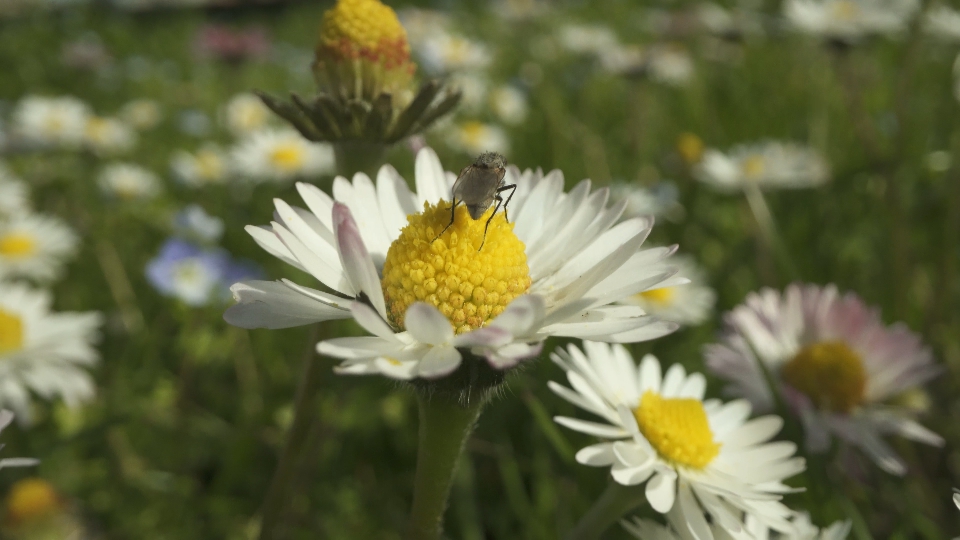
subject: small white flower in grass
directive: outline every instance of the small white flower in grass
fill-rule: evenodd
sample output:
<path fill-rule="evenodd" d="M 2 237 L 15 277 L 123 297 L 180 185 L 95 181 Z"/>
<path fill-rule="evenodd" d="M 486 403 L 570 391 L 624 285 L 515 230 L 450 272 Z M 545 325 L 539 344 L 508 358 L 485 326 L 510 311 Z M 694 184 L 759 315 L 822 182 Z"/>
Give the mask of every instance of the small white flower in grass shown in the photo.
<path fill-rule="evenodd" d="M 948 42 L 960 42 L 960 12 L 946 5 L 940 4 L 929 9 L 925 14 L 923 20 L 923 28 L 926 33 L 938 39 Z"/>
<path fill-rule="evenodd" d="M 872 35 L 901 33 L 906 29 L 913 15 L 919 7 L 918 0 L 787 0 L 784 5 L 784 12 L 788 25 L 799 31 L 843 43 L 850 44 Z"/>
<path fill-rule="evenodd" d="M 77 236 L 67 224 L 55 217 L 31 213 L 25 211 L 15 213 L 5 218 L 0 216 L 0 278 L 22 277 L 40 280 L 47 280 L 55 278 L 59 275 L 66 260 L 76 252 L 78 241 Z"/>
<path fill-rule="evenodd" d="M 255 94 L 238 94 L 229 100 L 224 110 L 224 121 L 229 131 L 236 137 L 242 137 L 265 128 L 271 118 L 272 113 Z"/>
<path fill-rule="evenodd" d="M 450 131 L 449 143 L 451 147 L 467 154 L 475 155 L 487 151 L 493 151 L 501 153 L 508 152 L 510 145 L 509 138 L 504 130 L 498 126 L 474 120 L 469 120 L 451 126 Z"/>
<path fill-rule="evenodd" d="M 224 183 L 228 174 L 228 156 L 220 147 L 212 143 L 206 143 L 193 153 L 182 150 L 177 151 L 171 156 L 170 166 L 176 180 L 189 187 L 202 187 L 207 185 L 220 184 Z"/>
<path fill-rule="evenodd" d="M 461 34 L 434 31 L 414 42 L 415 52 L 423 68 L 432 73 L 446 73 L 460 71 L 475 71 L 483 69 L 490 63 L 492 55 L 485 44 L 465 37 Z"/>
<path fill-rule="evenodd" d="M 157 126 L 163 118 L 163 114 L 160 104 L 154 100 L 145 98 L 131 101 L 124 105 L 121 109 L 119 115 L 124 121 L 138 130 L 149 130 Z"/>
<path fill-rule="evenodd" d="M 669 219 L 681 217 L 685 211 L 678 201 L 679 195 L 677 186 L 670 182 L 661 182 L 648 188 L 635 183 L 617 182 L 610 185 L 611 198 L 615 201 L 624 200 L 627 205 L 623 217 L 653 216 L 658 217 L 663 216 Z"/>
<path fill-rule="evenodd" d="M 726 315 L 727 330 L 721 343 L 706 346 L 705 355 L 708 369 L 729 382 L 728 392 L 748 399 L 761 411 L 771 411 L 775 404 L 774 390 L 769 387 L 760 363 L 771 375 L 791 411 L 798 415 L 803 425 L 808 449 L 814 452 L 826 452 L 832 435 L 863 450 L 885 471 L 900 475 L 906 472 L 906 466 L 880 437 L 885 434 L 897 434 L 922 443 L 941 446 L 944 439 L 913 420 L 913 411 L 893 404 L 893 399 L 917 388 L 940 372 L 930 353 L 917 336 L 902 324 L 884 326 L 877 313 L 851 292 L 841 296 L 834 285 L 825 286 L 792 284 L 782 293 L 771 289 L 749 294 L 744 302 Z"/>
<path fill-rule="evenodd" d="M 571 53 L 578 54 L 590 54 L 599 56 L 609 50 L 619 46 L 619 40 L 616 35 L 609 27 L 597 25 L 570 24 L 561 27 L 556 34 L 561 46 Z"/>
<path fill-rule="evenodd" d="M 126 123 L 114 118 L 100 117 L 95 116 L 88 119 L 84 135 L 84 142 L 87 148 L 99 155 L 114 155 L 128 152 L 136 146 L 138 139 L 137 132 Z"/>
<path fill-rule="evenodd" d="M 21 421 L 30 423 L 30 391 L 45 399 L 62 398 L 70 408 L 90 399 L 94 393 L 93 381 L 84 368 L 94 365 L 98 359 L 98 354 L 91 342 L 97 339 L 102 317 L 96 312 L 72 313 L 50 313 L 51 298 L 48 292 L 36 290 L 21 284 L 0 282 L 0 404 L 14 410 Z"/>
<path fill-rule="evenodd" d="M 490 95 L 490 106 L 500 120 L 506 124 L 515 125 L 522 123 L 526 118 L 529 110 L 526 94 L 522 91 L 515 87 L 510 85 L 503 85 L 493 90 Z"/>
<path fill-rule="evenodd" d="M 591 191 L 591 182 L 583 181 L 567 194 L 559 170 L 545 175 L 508 167 L 505 182 L 518 185 L 506 220 L 502 210 L 491 219 L 492 206 L 482 218 L 473 221 L 464 205 L 457 206 L 455 223 L 437 239 L 452 217 L 448 200 L 455 175 L 445 172 L 433 151 L 425 148 L 416 157 L 416 194 L 391 166 L 381 167 L 375 185 L 365 174 L 356 174 L 352 183 L 339 176 L 333 183 L 333 199 L 315 186 L 303 183 L 296 185 L 309 210 L 296 208 L 276 199 L 277 221 L 266 227 L 247 227 L 248 231 L 266 251 L 313 275 L 331 294 L 289 282 L 244 281 L 231 288 L 239 303 L 224 314 L 228 323 L 247 328 L 283 328 L 332 319 L 353 318 L 375 336 L 332 339 L 319 344 L 320 353 L 345 360 L 339 370 L 344 373 L 380 373 L 394 378 L 441 377 L 458 369 L 465 350 L 485 358 L 494 369 L 504 369 L 539 353 L 542 341 L 553 335 L 624 343 L 652 339 L 673 331 L 677 325 L 648 318 L 639 307 L 613 305 L 616 301 L 668 279 L 675 269 L 657 266 L 671 251 L 663 248 L 639 250 L 652 227 L 652 219 L 636 218 L 616 224 L 624 205 L 607 206 L 607 189 Z"/>
<path fill-rule="evenodd" d="M 684 255 L 672 257 L 669 262 L 678 268 L 677 274 L 657 287 L 639 293 L 625 300 L 625 303 L 640 305 L 649 315 L 665 320 L 676 322 L 682 325 L 696 325 L 705 321 L 712 313 L 716 297 L 715 291 L 706 284 L 706 276 L 691 256 Z"/>
<path fill-rule="evenodd" d="M 733 191 L 740 190 L 752 185 L 765 189 L 813 187 L 825 183 L 829 178 L 829 167 L 819 153 L 808 147 L 792 143 L 773 141 L 763 142 L 736 146 L 727 153 L 712 149 L 706 150 L 694 173 L 699 180 L 722 191 Z"/>
<path fill-rule="evenodd" d="M 42 146 L 76 148 L 82 143 L 90 111 L 88 105 L 76 98 L 70 97 L 50 98 L 35 96 L 28 96 L 19 101 L 12 114 L 14 132 L 28 143 Z"/>
<path fill-rule="evenodd" d="M 26 184 L 18 178 L 2 163 L 0 163 L 0 219 L 11 215 L 29 211 L 30 207 L 29 196 Z"/>
<path fill-rule="evenodd" d="M 699 373 L 687 374 L 681 365 L 674 364 L 662 375 L 659 360 L 647 354 L 638 367 L 624 346 L 584 341 L 585 354 L 572 344 L 566 350 L 558 349 L 550 357 L 565 370 L 572 389 L 550 381 L 549 388 L 564 399 L 604 419 L 602 423 L 557 416 L 556 421 L 567 427 L 609 441 L 589 446 L 576 453 L 578 463 L 609 468 L 615 481 L 626 486 L 645 484 L 645 495 L 652 508 L 682 525 L 681 535 L 701 540 L 714 538 L 705 514 L 718 526 L 731 532 L 741 532 L 743 515 L 753 516 L 764 525 L 777 531 L 792 532 L 791 511 L 779 501 L 782 494 L 794 491 L 781 481 L 804 470 L 804 459 L 794 456 L 795 444 L 788 442 L 768 442 L 784 424 L 778 416 L 767 416 L 747 421 L 752 408 L 745 399 L 722 404 L 719 400 L 703 400 L 707 380 Z"/>
<path fill-rule="evenodd" d="M 101 191 L 107 196 L 129 201 L 136 200 L 148 200 L 158 196 L 162 189 L 162 184 L 160 178 L 152 172 L 134 163 L 114 163 L 106 166 L 101 170 L 98 176 L 98 185 Z"/>
<path fill-rule="evenodd" d="M 240 174 L 255 182 L 288 181 L 298 178 L 308 178 L 332 173 L 335 167 L 333 151 L 331 145 L 314 143 L 305 139 L 294 130 L 283 128 L 274 129 L 270 128 L 255 132 L 237 144 L 232 152 L 233 168 Z"/>

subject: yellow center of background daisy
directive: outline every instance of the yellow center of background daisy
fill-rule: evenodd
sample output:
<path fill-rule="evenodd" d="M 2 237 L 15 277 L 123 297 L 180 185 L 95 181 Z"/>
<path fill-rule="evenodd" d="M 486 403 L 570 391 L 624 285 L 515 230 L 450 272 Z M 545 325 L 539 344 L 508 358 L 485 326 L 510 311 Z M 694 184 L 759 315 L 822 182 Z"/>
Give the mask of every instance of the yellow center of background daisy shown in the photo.
<path fill-rule="evenodd" d="M 342 60 L 361 58 L 383 63 L 388 69 L 409 60 L 409 48 L 406 31 L 400 23 L 395 12 L 389 7 L 376 0 L 338 0 L 336 6 L 324 13 L 321 25 L 317 54 Z"/>
<path fill-rule="evenodd" d="M 842 341 L 828 341 L 809 345 L 801 349 L 794 358 L 785 364 L 781 371 L 783 380 L 792 387 L 808 396 L 818 407 L 839 413 L 848 413 L 863 401 L 867 378 L 861 357 Z"/>
<path fill-rule="evenodd" d="M 507 222 L 502 211 L 490 218 L 494 206 L 477 220 L 472 219 L 465 205 L 457 206 L 454 222 L 440 238 L 436 237 L 451 221 L 450 203 L 442 201 L 438 204 L 425 203 L 423 213 L 408 216 L 408 223 L 388 250 L 383 270 L 382 287 L 390 320 L 400 328 L 404 328 L 404 315 L 408 307 L 419 300 L 438 308 L 449 320 L 458 334 L 482 327 L 501 312 L 513 299 L 527 291 L 531 283 L 524 245 L 513 232 L 513 224 Z M 484 229 L 489 218 L 489 226 L 484 240 Z"/>
<path fill-rule="evenodd" d="M 61 506 L 57 492 L 49 482 L 38 478 L 29 478 L 15 483 L 10 490 L 6 503 L 7 519 L 13 523 L 19 523 L 28 522 L 60 510 Z"/>
<path fill-rule="evenodd" d="M 764 159 L 760 156 L 750 156 L 742 162 L 742 170 L 744 175 L 747 179 L 756 180 L 765 172 L 765 164 Z"/>
<path fill-rule="evenodd" d="M 640 404 L 633 412 L 641 432 L 662 458 L 669 462 L 697 469 L 705 468 L 719 453 L 721 444 L 714 442 L 705 410 L 700 400 L 691 398 L 664 398 L 652 390 L 647 390 L 641 398 Z"/>
<path fill-rule="evenodd" d="M 656 289 L 650 290 L 639 293 L 639 296 L 644 300 L 662 307 L 671 304 L 675 296 L 676 292 L 674 287 L 664 287 Z"/>
<path fill-rule="evenodd" d="M 200 150 L 196 156 L 196 163 L 199 176 L 204 179 L 211 180 L 219 178 L 223 170 L 223 164 L 217 153 L 211 150 Z"/>
<path fill-rule="evenodd" d="M 36 249 L 36 243 L 32 236 L 27 234 L 13 232 L 0 237 L 0 255 L 9 258 L 22 258 L 27 257 L 34 253 Z"/>
<path fill-rule="evenodd" d="M 478 121 L 469 121 L 462 124 L 460 128 L 462 137 L 465 143 L 470 146 L 477 146 L 482 142 L 482 138 L 486 135 L 486 125 Z"/>
<path fill-rule="evenodd" d="M 285 171 L 292 171 L 301 168 L 303 164 L 303 151 L 299 146 L 291 145 L 277 147 L 270 154 L 270 159 L 272 164 L 278 169 Z"/>
<path fill-rule="evenodd" d="M 677 141 L 677 151 L 685 162 L 690 165 L 698 163 L 700 160 L 704 151 L 704 143 L 697 135 L 687 132 L 680 135 Z"/>
<path fill-rule="evenodd" d="M 19 316 L 0 309 L 0 354 L 16 351 L 22 349 L 24 339 L 22 322 Z"/>

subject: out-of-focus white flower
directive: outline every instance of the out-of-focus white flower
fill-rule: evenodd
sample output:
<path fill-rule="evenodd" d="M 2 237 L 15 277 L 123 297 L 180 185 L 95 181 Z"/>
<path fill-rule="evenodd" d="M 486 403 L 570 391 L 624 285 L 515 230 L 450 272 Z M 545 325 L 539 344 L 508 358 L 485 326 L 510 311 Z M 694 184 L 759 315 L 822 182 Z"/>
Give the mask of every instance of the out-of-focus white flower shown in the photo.
<path fill-rule="evenodd" d="M 920 6 L 918 0 L 787 0 L 784 5 L 784 11 L 788 24 L 798 31 L 846 43 L 852 43 L 872 34 L 896 34 L 904 31 L 912 17 Z"/>
<path fill-rule="evenodd" d="M 742 513 L 757 519 L 763 526 L 784 532 L 792 532 L 791 511 L 779 501 L 781 495 L 795 491 L 782 481 L 805 470 L 804 458 L 794 457 L 796 446 L 786 441 L 768 442 L 782 427 L 783 419 L 772 415 L 749 420 L 751 405 L 743 399 L 725 403 L 715 400 L 704 400 L 707 379 L 699 373 L 687 374 L 681 364 L 674 364 L 663 374 L 658 359 L 647 354 L 638 366 L 624 346 L 584 341 L 585 353 L 573 345 L 556 350 L 550 357 L 565 371 L 572 389 L 550 381 L 549 388 L 563 399 L 603 419 L 603 423 L 558 416 L 555 421 L 568 428 L 607 440 L 581 449 L 575 457 L 580 464 L 610 468 L 614 481 L 627 487 L 645 484 L 645 496 L 651 507 L 668 518 L 682 537 L 709 540 L 715 538 L 705 514 L 720 528 L 735 534 L 743 531 Z"/>
<path fill-rule="evenodd" d="M 64 223 L 59 218 L 21 211 L 4 218 L 0 216 L 0 279 L 14 277 L 23 277 L 38 280 L 51 280 L 59 275 L 66 260 L 76 252 L 78 241 L 77 235 Z"/>
<path fill-rule="evenodd" d="M 661 83 L 673 86 L 682 86 L 689 82 L 694 73 L 694 65 L 691 57 L 684 47 L 673 44 L 665 44 L 649 48 L 646 53 L 646 66 L 652 79 Z"/>
<path fill-rule="evenodd" d="M 99 355 L 91 342 L 97 339 L 102 317 L 96 312 L 74 313 L 50 313 L 51 295 L 45 291 L 35 290 L 22 284 L 0 282 L 0 382 L 0 403 L 14 410 L 21 422 L 29 423 L 31 419 L 30 392 L 46 399 L 62 398 L 68 407 L 73 407 L 91 398 L 94 393 L 93 380 L 83 368 L 96 364 Z"/>
<path fill-rule="evenodd" d="M 475 71 L 485 68 L 492 60 L 492 54 L 486 45 L 480 42 L 472 40 L 458 33 L 450 33 L 433 31 L 417 42 L 414 48 L 422 66 L 428 71 L 434 73 L 446 73 L 462 71 Z"/>
<path fill-rule="evenodd" d="M 229 100 L 225 108 L 224 121 L 229 131 L 236 137 L 241 137 L 264 128 L 270 120 L 272 113 L 256 95 L 243 93 L 235 96 Z"/>
<path fill-rule="evenodd" d="M 726 154 L 714 149 L 706 150 L 694 173 L 700 181 L 724 191 L 736 191 L 752 185 L 765 189 L 814 187 L 822 184 L 829 179 L 829 167 L 820 154 L 812 148 L 794 143 L 774 141 L 767 141 L 758 143 L 736 146 Z"/>
<path fill-rule="evenodd" d="M 115 118 L 93 116 L 88 119 L 84 135 L 84 144 L 97 155 L 114 155 L 128 152 L 136 146 L 138 139 L 136 131 L 129 125 Z"/>
<path fill-rule="evenodd" d="M 155 100 L 149 99 L 136 99 L 125 104 L 121 109 L 119 115 L 122 119 L 130 125 L 139 130 L 148 130 L 157 126 L 162 119 L 162 110 L 159 104 Z"/>
<path fill-rule="evenodd" d="M 29 194 L 25 183 L 18 178 L 7 168 L 5 164 L 0 163 L 0 219 L 10 215 L 29 211 L 30 207 L 29 198 Z"/>
<path fill-rule="evenodd" d="M 515 125 L 522 123 L 526 119 L 528 112 L 528 104 L 526 94 L 522 91 L 511 85 L 502 85 L 493 90 L 490 95 L 490 105 L 494 112 L 500 120 L 506 124 Z"/>
<path fill-rule="evenodd" d="M 676 185 L 670 182 L 661 182 L 649 188 L 643 187 L 633 183 L 618 182 L 610 185 L 611 199 L 615 201 L 626 201 L 626 207 L 624 213 L 625 217 L 651 216 L 675 219 L 683 214 L 683 208 L 679 202 L 679 193 Z"/>
<path fill-rule="evenodd" d="M 448 141 L 450 146 L 455 149 L 471 155 L 477 155 L 483 152 L 490 151 L 505 153 L 509 151 L 510 143 L 506 132 L 498 126 L 474 120 L 469 120 L 450 126 L 451 132 Z"/>
<path fill-rule="evenodd" d="M 712 313 L 716 297 L 714 290 L 707 284 L 706 275 L 692 257 L 687 255 L 679 255 L 671 258 L 670 264 L 679 268 L 677 274 L 657 288 L 641 292 L 625 300 L 624 303 L 639 305 L 651 316 L 688 326 L 703 323 Z"/>
<path fill-rule="evenodd" d="M 179 236 L 204 243 L 211 244 L 218 242 L 222 236 L 224 229 L 223 219 L 209 215 L 199 204 L 191 204 L 176 214 L 174 221 L 174 231 Z"/>
<path fill-rule="evenodd" d="M 103 193 L 111 197 L 126 200 L 143 200 L 152 199 L 162 191 L 162 183 L 158 176 L 152 172 L 138 165 L 131 163 L 113 163 L 104 167 L 98 176 L 98 186 Z"/>
<path fill-rule="evenodd" d="M 714 2 L 703 2 L 696 10 L 697 18 L 702 26 L 710 33 L 723 38 L 739 38 L 747 36 L 764 34 L 763 25 L 758 12 L 742 8 L 730 10 Z"/>
<path fill-rule="evenodd" d="M 332 173 L 335 168 L 333 149 L 327 144 L 313 143 L 305 139 L 296 131 L 286 128 L 268 128 L 251 134 L 237 144 L 232 151 L 233 168 L 238 173 L 255 182 L 282 181 L 319 176 Z"/>
<path fill-rule="evenodd" d="M 946 5 L 939 4 L 928 9 L 924 15 L 923 22 L 923 28 L 925 32 L 934 37 L 944 41 L 955 42 L 960 41 L 960 12 Z"/>
<path fill-rule="evenodd" d="M 463 110 L 469 113 L 478 113 L 486 108 L 490 82 L 481 72 L 465 72 L 453 74 L 449 79 L 451 86 L 455 87 L 461 91 L 461 98 L 460 105 Z"/>
<path fill-rule="evenodd" d="M 470 356 L 470 368 L 507 369 L 535 355 L 548 335 L 616 342 L 632 342 L 653 339 L 674 330 L 677 325 L 645 317 L 636 306 L 612 305 L 624 297 L 654 286 L 670 277 L 674 270 L 651 269 L 670 253 L 667 249 L 639 250 L 653 222 L 639 217 L 616 224 L 624 205 L 607 206 L 607 189 L 592 191 L 590 181 L 583 181 L 567 194 L 561 173 L 523 172 L 508 166 L 504 183 L 517 185 L 509 209 L 510 223 L 492 207 L 479 219 L 473 219 L 463 204 L 457 207 L 454 223 L 444 232 L 452 214 L 448 199 L 455 176 L 444 171 L 434 151 L 425 148 L 416 156 L 416 194 L 390 165 L 380 168 L 376 186 L 361 172 L 351 182 L 339 176 L 334 182 L 332 198 L 313 185 L 301 183 L 296 186 L 310 210 L 298 209 L 276 199 L 277 219 L 271 226 L 246 229 L 265 250 L 294 266 L 308 271 L 334 293 L 327 293 L 289 282 L 248 281 L 231 287 L 238 302 L 224 314 L 229 323 L 246 328 L 283 328 L 334 319 L 353 318 L 374 336 L 330 339 L 319 344 L 321 354 L 343 359 L 339 371 L 349 374 L 380 374 L 399 379 L 444 377 L 458 368 L 467 352 L 487 360 L 479 364 Z"/>
<path fill-rule="evenodd" d="M 438 32 L 445 33 L 449 31 L 450 27 L 450 16 L 440 11 L 417 8 L 404 8 L 397 11 L 397 14 L 400 21 L 407 33 L 409 42 L 412 48 L 416 48 L 433 34 Z"/>
<path fill-rule="evenodd" d="M 948 151 L 940 150 L 938 151 L 930 152 L 925 159 L 925 164 L 930 171 L 937 173 L 943 173 L 950 169 L 952 165 L 952 156 Z"/>
<path fill-rule="evenodd" d="M 738 533 L 732 533 L 715 524 L 710 527 L 715 539 L 720 540 L 845 540 L 849 534 L 852 524 L 848 521 L 835 523 L 824 529 L 819 529 L 810 522 L 809 515 L 805 513 L 798 513 L 791 522 L 795 529 L 791 532 L 772 532 L 752 516 L 748 515 L 743 530 Z M 676 523 L 676 519 L 671 519 L 671 526 L 664 526 L 647 519 L 634 518 L 632 522 L 622 522 L 624 528 L 636 538 L 642 540 L 697 540 L 682 523 Z"/>
<path fill-rule="evenodd" d="M 170 164 L 172 172 L 177 180 L 190 187 L 201 187 L 206 185 L 223 183 L 226 179 L 228 171 L 228 163 L 227 154 L 220 147 L 213 143 L 206 143 L 193 153 L 182 150 L 176 151 L 171 157 Z"/>
<path fill-rule="evenodd" d="M 865 451 L 885 472 L 904 475 L 907 467 L 883 440 L 882 435 L 895 434 L 930 445 L 942 446 L 943 439 L 914 420 L 912 411 L 894 404 L 893 399 L 931 379 L 939 372 L 930 352 L 902 323 L 885 328 L 877 312 L 852 293 L 841 296 L 836 287 L 792 284 L 782 293 L 771 289 L 749 294 L 745 302 L 726 315 L 728 329 L 721 343 L 706 346 L 705 355 L 708 368 L 729 383 L 726 391 L 750 400 L 759 411 L 771 411 L 779 394 L 803 423 L 808 449 L 813 452 L 826 452 L 832 435 Z M 776 387 L 769 387 L 767 373 Z"/>
<path fill-rule="evenodd" d="M 616 35 L 609 27 L 596 25 L 569 24 L 561 27 L 556 34 L 561 46 L 570 52 L 577 54 L 590 54 L 599 56 L 608 50 L 619 47 L 619 41 Z"/>
<path fill-rule="evenodd" d="M 78 148 L 83 141 L 90 112 L 89 107 L 82 101 L 73 97 L 48 98 L 37 96 L 28 96 L 19 101 L 13 113 L 13 128 L 17 135 L 27 143 L 50 147 Z"/>
<path fill-rule="evenodd" d="M 209 134 L 211 127 L 211 122 L 210 118 L 205 112 L 195 109 L 191 109 L 180 112 L 178 116 L 178 128 L 184 133 L 196 137 L 204 137 Z"/>

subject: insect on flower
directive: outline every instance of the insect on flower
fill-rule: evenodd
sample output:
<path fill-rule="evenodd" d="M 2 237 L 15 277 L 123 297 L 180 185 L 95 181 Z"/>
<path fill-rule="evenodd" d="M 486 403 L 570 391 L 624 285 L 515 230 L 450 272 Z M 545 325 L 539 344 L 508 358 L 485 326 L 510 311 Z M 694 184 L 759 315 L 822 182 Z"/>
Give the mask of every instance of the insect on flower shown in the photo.
<path fill-rule="evenodd" d="M 504 178 L 506 171 L 506 160 L 503 155 L 495 152 L 487 152 L 480 154 L 473 164 L 463 168 L 459 174 L 452 188 L 451 220 L 434 240 L 440 237 L 455 222 L 455 211 L 458 204 L 463 203 L 467 208 L 472 219 L 478 220 L 496 200 L 496 204 L 494 211 L 488 219 L 484 229 L 484 239 L 477 251 L 482 249 L 490 222 L 502 205 L 506 219 L 507 207 L 516 189 L 516 184 L 504 185 Z M 511 191 L 505 202 L 500 194 L 507 190 Z"/>

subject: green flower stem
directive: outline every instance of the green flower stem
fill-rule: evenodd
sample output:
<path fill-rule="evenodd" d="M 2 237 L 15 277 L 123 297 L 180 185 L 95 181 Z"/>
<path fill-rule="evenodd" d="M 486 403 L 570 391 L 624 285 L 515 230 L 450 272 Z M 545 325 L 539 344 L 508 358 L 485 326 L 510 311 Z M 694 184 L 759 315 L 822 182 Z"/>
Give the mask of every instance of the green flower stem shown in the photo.
<path fill-rule="evenodd" d="M 337 173 L 351 179 L 356 172 L 365 172 L 371 179 L 375 179 L 380 166 L 384 164 L 387 146 L 380 143 L 355 141 L 342 141 L 333 143 Z"/>
<path fill-rule="evenodd" d="M 617 522 L 626 514 L 643 504 L 645 500 L 645 490 L 639 486 L 624 486 L 615 482 L 610 482 L 602 495 L 597 501 L 580 520 L 573 530 L 566 535 L 565 540 L 595 540 L 612 525 Z"/>
<path fill-rule="evenodd" d="M 473 430 L 486 399 L 473 399 L 462 405 L 456 397 L 443 393 L 426 394 L 419 392 L 419 446 L 414 488 L 413 504 L 405 540 L 436 540 L 441 537 L 443 517 L 457 463 L 466 441 Z"/>
<path fill-rule="evenodd" d="M 280 530 L 288 493 L 296 478 L 297 468 L 313 426 L 318 420 L 318 405 L 319 391 L 325 371 L 311 349 L 311 354 L 304 360 L 304 370 L 299 383 L 295 400 L 295 409 L 293 423 L 290 429 L 287 442 L 284 448 L 261 508 L 261 524 L 259 540 L 272 540 L 280 537 Z M 311 344 L 316 342 L 317 329 L 315 325 L 311 330 L 310 337 Z"/>

